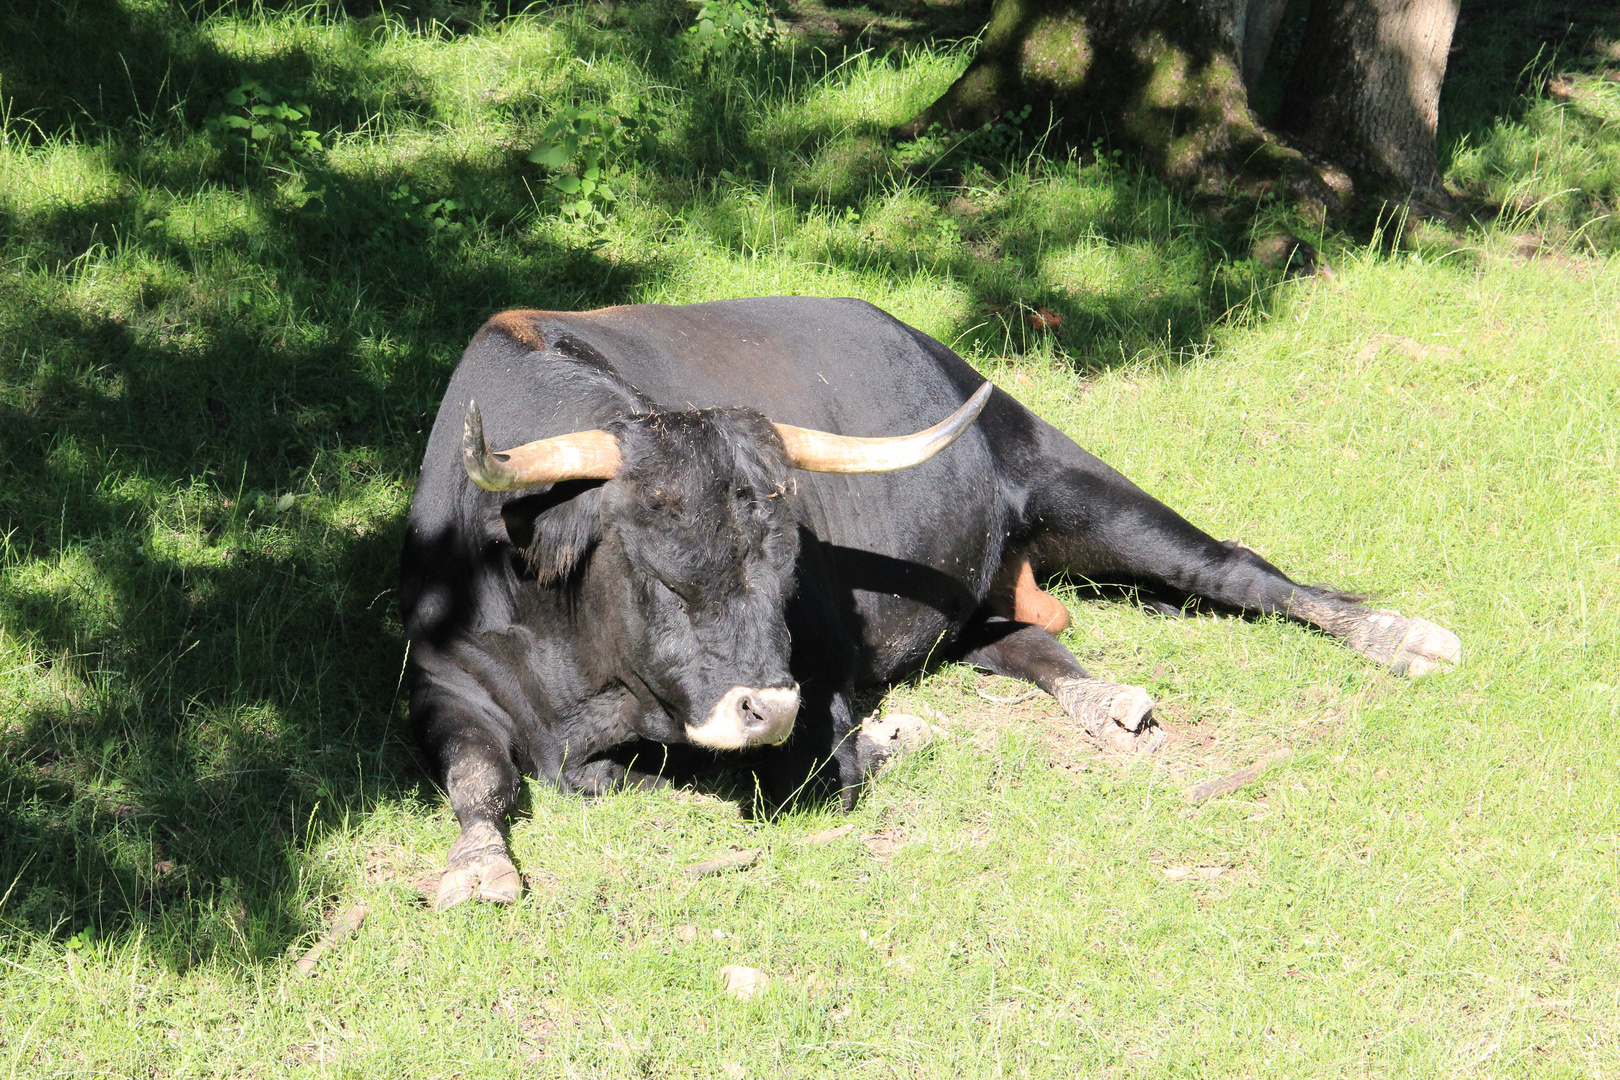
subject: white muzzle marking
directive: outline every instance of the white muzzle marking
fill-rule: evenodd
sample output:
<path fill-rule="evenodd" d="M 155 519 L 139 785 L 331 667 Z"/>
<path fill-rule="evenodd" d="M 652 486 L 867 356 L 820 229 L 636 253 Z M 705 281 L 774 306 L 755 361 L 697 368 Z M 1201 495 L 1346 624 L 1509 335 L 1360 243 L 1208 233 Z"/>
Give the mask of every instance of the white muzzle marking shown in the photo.
<path fill-rule="evenodd" d="M 800 703 L 800 694 L 796 685 L 790 688 L 771 688 L 733 687 L 724 694 L 702 725 L 685 725 L 685 733 L 693 744 L 715 749 L 740 749 L 755 746 L 780 744 L 790 736 Z"/>

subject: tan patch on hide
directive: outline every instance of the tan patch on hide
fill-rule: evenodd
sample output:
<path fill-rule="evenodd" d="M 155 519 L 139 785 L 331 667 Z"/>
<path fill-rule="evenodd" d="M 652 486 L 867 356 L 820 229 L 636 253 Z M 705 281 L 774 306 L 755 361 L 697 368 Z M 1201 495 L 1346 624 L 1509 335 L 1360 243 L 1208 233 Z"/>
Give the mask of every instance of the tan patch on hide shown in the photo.
<path fill-rule="evenodd" d="M 1065 606 L 1053 596 L 1041 590 L 1035 582 L 1030 562 L 1027 557 L 1021 560 L 1013 596 L 1013 618 L 1018 621 L 1034 624 L 1054 634 L 1070 626 L 1069 614 Z"/>
<path fill-rule="evenodd" d="M 536 324 L 538 318 L 546 313 L 535 310 L 517 309 L 498 313 L 487 320 L 480 332 L 497 331 L 518 343 L 531 349 L 540 350 L 545 349 L 545 343 Z"/>

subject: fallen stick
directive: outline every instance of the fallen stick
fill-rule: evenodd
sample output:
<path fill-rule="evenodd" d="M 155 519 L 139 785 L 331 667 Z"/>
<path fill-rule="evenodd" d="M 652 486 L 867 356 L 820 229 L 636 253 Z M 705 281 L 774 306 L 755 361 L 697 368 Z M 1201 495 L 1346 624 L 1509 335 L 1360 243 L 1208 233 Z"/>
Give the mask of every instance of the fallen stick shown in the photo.
<path fill-rule="evenodd" d="M 1231 793 L 1255 781 L 1271 766 L 1292 757 L 1292 749 L 1286 747 L 1261 756 L 1251 764 L 1224 776 L 1202 782 L 1186 789 L 1183 793 L 1188 802 L 1196 804 L 1217 796 Z"/>
<path fill-rule="evenodd" d="M 799 840 L 799 845 L 809 847 L 817 847 L 824 846 L 844 837 L 853 831 L 853 826 L 844 825 L 807 835 Z"/>
<path fill-rule="evenodd" d="M 295 966 L 302 974 L 311 975 L 325 953 L 334 945 L 353 935 L 363 923 L 369 912 L 369 908 L 361 903 L 345 910 L 335 919 L 325 935 L 320 939 L 301 957 L 295 962 Z"/>
<path fill-rule="evenodd" d="M 685 867 L 685 876 L 696 879 L 729 871 L 745 869 L 751 866 L 759 859 L 760 852 L 757 848 L 730 853 Z"/>

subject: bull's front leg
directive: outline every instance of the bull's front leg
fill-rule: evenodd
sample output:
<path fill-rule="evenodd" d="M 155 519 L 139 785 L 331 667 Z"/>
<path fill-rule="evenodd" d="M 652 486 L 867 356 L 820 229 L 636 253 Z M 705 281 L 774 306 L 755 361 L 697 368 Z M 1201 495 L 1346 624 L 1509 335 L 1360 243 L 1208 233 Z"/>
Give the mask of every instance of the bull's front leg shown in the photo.
<path fill-rule="evenodd" d="M 441 748 L 448 798 L 463 830 L 452 846 L 436 892 L 435 907 L 441 911 L 472 899 L 505 904 L 517 901 L 523 890 L 522 878 L 511 859 L 502 827 L 516 804 L 521 777 L 509 754 L 489 740 L 462 737 Z"/>
<path fill-rule="evenodd" d="M 513 759 L 511 735 L 495 714 L 499 706 L 457 665 L 440 662 L 441 654 L 430 646 L 413 646 L 414 675 L 410 709 L 424 747 L 434 760 L 462 832 L 451 848 L 433 903 L 440 911 L 472 899 L 503 903 L 514 903 L 522 893 L 522 879 L 512 861 L 502 829 L 517 800 L 522 778 Z"/>

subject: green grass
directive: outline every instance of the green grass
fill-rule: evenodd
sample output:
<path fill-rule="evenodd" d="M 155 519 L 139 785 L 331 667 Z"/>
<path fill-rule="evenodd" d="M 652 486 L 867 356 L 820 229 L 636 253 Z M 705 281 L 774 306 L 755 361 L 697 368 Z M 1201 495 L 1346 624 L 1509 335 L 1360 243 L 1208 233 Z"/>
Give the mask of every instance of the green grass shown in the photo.
<path fill-rule="evenodd" d="M 1613 1076 L 1620 1074 L 1619 531 L 1620 306 L 1606 53 L 1571 58 L 1567 100 L 1495 85 L 1502 112 L 1453 120 L 1452 183 L 1509 212 L 1440 246 L 1315 231 L 1337 277 L 1290 282 L 1246 259 L 1249 230 L 1189 207 L 1114 159 L 1034 155 L 1000 131 L 962 147 L 888 147 L 881 133 L 954 78 L 967 53 L 878 4 L 853 42 L 820 33 L 692 61 L 679 3 L 552 8 L 510 19 L 429 3 L 351 19 L 332 6 L 38 0 L 0 23 L 0 1076 L 828 1075 Z M 883 706 L 942 717 L 951 735 L 881 776 L 850 818 L 811 804 L 773 821 L 745 819 L 734 775 L 699 791 L 619 795 L 590 804 L 535 786 L 511 842 L 532 889 L 518 907 L 428 913 L 416 894 L 456 834 L 452 816 L 416 766 L 405 730 L 394 560 L 426 429 L 459 351 L 483 317 L 501 308 L 693 301 L 767 292 L 862 296 L 949 343 L 1043 415 L 1215 534 L 1243 540 L 1286 568 L 1454 628 L 1470 654 L 1464 669 L 1414 685 L 1381 674 L 1326 639 L 1276 622 L 1161 618 L 1060 587 L 1076 618 L 1066 642 L 1096 672 L 1149 687 L 1178 738 L 1156 761 L 1115 761 L 1078 742 L 1047 700 L 993 706 L 1017 687 L 952 666 L 894 689 Z M 650 141 L 613 159 L 618 200 L 581 219 L 529 155 L 558 107 L 577 102 L 625 118 L 643 101 L 660 122 Z M 308 110 L 322 149 L 297 152 L 268 138 L 246 159 L 206 130 L 249 77 Z M 1250 788 L 1192 809 L 1178 792 L 1283 745 L 1295 755 Z M 356 902 L 371 916 L 306 979 L 289 962 Z M 722 995 L 718 969 L 729 962 L 764 968 L 774 985 L 748 1003 Z M 751 870 L 691 882 L 684 865 L 744 846 L 764 852 Z M 1056 332 L 1031 331 L 1019 305 L 1058 312 Z M 819 848 L 798 841 L 846 822 L 851 834 Z"/>

